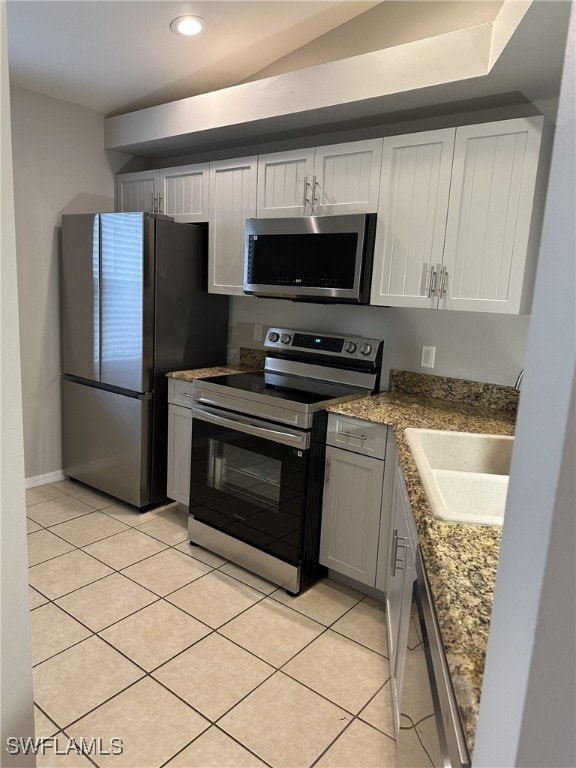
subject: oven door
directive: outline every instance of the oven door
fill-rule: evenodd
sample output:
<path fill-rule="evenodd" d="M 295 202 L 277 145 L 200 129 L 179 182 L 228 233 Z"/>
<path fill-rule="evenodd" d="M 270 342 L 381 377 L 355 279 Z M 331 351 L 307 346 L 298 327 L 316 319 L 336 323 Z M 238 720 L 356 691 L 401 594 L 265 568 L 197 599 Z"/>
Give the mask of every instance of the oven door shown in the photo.
<path fill-rule="evenodd" d="M 190 514 L 194 519 L 296 566 L 302 559 L 302 524 L 306 501 L 308 474 L 310 436 L 309 432 L 289 428 L 236 413 L 195 405 L 192 410 L 193 416 L 190 501 Z"/>

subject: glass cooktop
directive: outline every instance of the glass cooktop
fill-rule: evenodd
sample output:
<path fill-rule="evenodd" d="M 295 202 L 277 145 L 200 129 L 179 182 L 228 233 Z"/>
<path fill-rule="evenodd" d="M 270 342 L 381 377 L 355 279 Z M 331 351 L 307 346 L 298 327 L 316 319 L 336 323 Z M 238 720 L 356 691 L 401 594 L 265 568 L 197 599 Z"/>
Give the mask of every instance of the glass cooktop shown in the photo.
<path fill-rule="evenodd" d="M 292 402 L 311 405 L 338 398 L 350 396 L 356 394 L 368 394 L 364 390 L 354 387 L 325 381 L 268 372 L 262 373 L 238 373 L 206 378 L 202 382 L 253 395 L 262 395 Z"/>

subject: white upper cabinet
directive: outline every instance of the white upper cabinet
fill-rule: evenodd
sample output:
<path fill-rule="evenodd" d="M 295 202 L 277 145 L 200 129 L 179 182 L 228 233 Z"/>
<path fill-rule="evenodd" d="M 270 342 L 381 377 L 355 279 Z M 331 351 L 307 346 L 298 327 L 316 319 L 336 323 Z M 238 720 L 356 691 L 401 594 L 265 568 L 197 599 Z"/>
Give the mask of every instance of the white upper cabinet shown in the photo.
<path fill-rule="evenodd" d="M 169 215 L 182 222 L 208 221 L 209 189 L 209 163 L 204 163 L 149 171 L 120 174 L 116 177 L 116 211 L 144 211 Z"/>
<path fill-rule="evenodd" d="M 243 262 L 246 219 L 256 217 L 257 157 L 243 158 L 210 163 L 210 207 L 209 230 L 209 292 L 243 295 Z"/>
<path fill-rule="evenodd" d="M 455 135 L 456 129 L 450 129 L 400 136 L 395 136 L 384 139 L 379 213 L 376 236 L 371 304 L 427 308 L 437 306 L 437 298 L 432 295 L 432 266 L 442 262 L 443 255 Z"/>
<path fill-rule="evenodd" d="M 439 306 L 446 309 L 483 311 L 495 313 L 519 313 L 529 311 L 544 203 L 547 162 L 540 163 L 544 117 L 532 117 L 465 127 L 457 129 L 444 254 L 445 284 L 439 287 Z M 537 184 L 539 170 L 541 185 Z"/>
<path fill-rule="evenodd" d="M 382 139 L 376 139 L 258 156 L 258 195 L 257 214 L 258 218 L 275 217 L 292 217 L 304 215 L 320 215 L 376 212 L 378 208 L 379 183 L 382 153 Z"/>
<path fill-rule="evenodd" d="M 258 187 L 257 214 L 258 218 L 273 217 L 293 217 L 309 215 L 311 211 L 312 189 L 312 180 L 314 173 L 314 148 L 284 152 L 258 156 Z"/>
<path fill-rule="evenodd" d="M 242 295 L 245 218 L 288 217 L 378 212 L 371 299 L 373 305 L 522 314 L 530 311 L 551 150 L 551 129 L 542 116 L 508 120 L 229 160 L 117 175 L 116 208 L 120 211 L 142 210 L 169 215 L 182 222 L 209 221 L 209 291 Z"/>
<path fill-rule="evenodd" d="M 203 222 L 209 219 L 209 163 L 197 164 L 163 169 L 159 170 L 159 211 L 182 222 Z"/>
<path fill-rule="evenodd" d="M 544 203 L 549 155 L 549 141 L 543 117 L 530 117 L 469 126 L 453 129 L 385 139 L 379 214 L 371 303 L 389 306 L 428 307 L 445 309 L 515 314 L 529 312 Z"/>
<path fill-rule="evenodd" d="M 375 213 L 378 209 L 379 188 L 382 154 L 382 138 L 315 148 L 315 176 L 313 180 L 312 201 L 315 213 L 320 214 Z"/>
<path fill-rule="evenodd" d="M 116 176 L 116 210 L 121 212 L 142 211 L 155 213 L 159 212 L 158 207 L 159 171 L 154 171 L 139 172 L 120 174 Z"/>

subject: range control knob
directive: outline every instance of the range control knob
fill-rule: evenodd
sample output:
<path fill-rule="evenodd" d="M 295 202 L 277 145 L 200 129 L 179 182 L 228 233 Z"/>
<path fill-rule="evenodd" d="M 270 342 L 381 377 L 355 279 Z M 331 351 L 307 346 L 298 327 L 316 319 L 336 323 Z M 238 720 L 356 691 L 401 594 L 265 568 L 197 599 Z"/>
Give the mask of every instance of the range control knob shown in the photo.
<path fill-rule="evenodd" d="M 288 344 L 291 342 L 292 338 L 290 334 L 284 333 L 281 336 L 281 342 L 284 344 Z"/>
<path fill-rule="evenodd" d="M 351 354 L 353 354 L 357 349 L 357 344 L 354 342 L 350 341 L 346 341 L 344 347 L 345 351 Z"/>
<path fill-rule="evenodd" d="M 359 350 L 361 354 L 366 356 L 371 354 L 372 350 L 372 346 L 369 344 L 365 343 L 361 345 L 360 350 Z"/>
<path fill-rule="evenodd" d="M 275 343 L 279 340 L 280 336 L 277 332 L 270 332 L 268 338 L 270 342 Z"/>

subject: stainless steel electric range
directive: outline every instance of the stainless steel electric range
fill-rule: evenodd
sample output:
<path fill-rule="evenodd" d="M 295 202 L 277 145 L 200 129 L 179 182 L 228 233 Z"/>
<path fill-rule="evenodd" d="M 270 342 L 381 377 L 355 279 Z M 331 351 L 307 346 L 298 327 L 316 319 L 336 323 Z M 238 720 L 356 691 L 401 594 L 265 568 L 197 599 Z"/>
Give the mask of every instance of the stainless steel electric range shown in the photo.
<path fill-rule="evenodd" d="M 265 338 L 266 359 L 263 372 L 223 375 L 195 381 L 193 391 L 190 508 L 188 531 L 191 543 L 203 546 L 262 576 L 295 594 L 326 572 L 318 563 L 324 471 L 327 407 L 379 391 L 383 344 L 380 340 L 271 327 Z"/>

